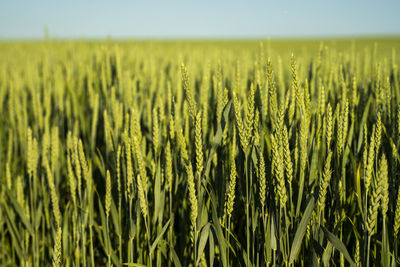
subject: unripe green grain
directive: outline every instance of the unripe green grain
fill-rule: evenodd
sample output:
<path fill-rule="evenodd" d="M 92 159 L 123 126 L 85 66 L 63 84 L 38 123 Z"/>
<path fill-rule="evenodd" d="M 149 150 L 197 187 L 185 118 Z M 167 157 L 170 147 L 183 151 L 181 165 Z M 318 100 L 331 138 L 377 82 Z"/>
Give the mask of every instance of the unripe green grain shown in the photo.
<path fill-rule="evenodd" d="M 371 200 L 369 203 L 368 214 L 368 218 L 366 224 L 366 228 L 370 236 L 372 234 L 374 229 L 377 222 L 378 214 L 378 210 L 380 206 L 380 202 L 382 197 L 382 192 L 383 186 L 379 185 L 378 177 L 373 180 L 375 186 L 373 187 Z"/>
<path fill-rule="evenodd" d="M 293 178 L 293 167 L 290 152 L 288 136 L 288 132 L 286 126 L 283 126 L 283 134 L 282 132 L 283 140 L 284 158 L 286 174 L 287 180 L 289 184 L 290 185 L 291 185 Z"/>
<path fill-rule="evenodd" d="M 147 218 L 148 214 L 148 210 L 146 197 L 145 190 L 145 186 L 143 183 L 143 179 L 138 174 L 136 181 L 137 179 L 137 186 L 138 190 L 139 202 L 142 214 L 145 219 Z"/>
<path fill-rule="evenodd" d="M 364 172 L 365 174 L 367 169 L 368 155 L 368 133 L 367 126 L 368 125 L 364 124 L 363 131 L 364 144 L 363 153 L 363 162 Z"/>
<path fill-rule="evenodd" d="M 381 202 L 382 214 L 385 219 L 386 215 L 386 214 L 388 210 L 389 200 L 389 192 L 388 171 L 388 164 L 386 158 L 387 157 L 383 154 L 379 163 L 378 183 L 378 186 L 381 187 L 381 194 L 382 194 L 381 198 Z"/>
<path fill-rule="evenodd" d="M 54 182 L 53 177 L 50 166 L 48 160 L 46 156 L 44 156 L 42 160 L 43 167 L 45 168 L 48 180 L 50 191 L 52 206 L 54 216 L 57 226 L 61 226 L 61 214 L 59 206 L 59 201 Z"/>
<path fill-rule="evenodd" d="M 186 145 L 186 141 L 182 131 L 182 128 L 178 127 L 180 128 L 177 128 L 177 138 L 178 144 L 181 154 L 182 157 L 184 161 L 187 161 L 189 158 Z"/>
<path fill-rule="evenodd" d="M 203 164 L 204 160 L 203 156 L 202 131 L 201 116 L 201 112 L 198 112 L 195 119 L 195 138 L 196 158 L 196 172 L 198 179 L 200 179 L 204 167 Z"/>
<path fill-rule="evenodd" d="M 272 122 L 275 122 L 277 115 L 278 110 L 277 95 L 275 83 L 274 73 L 272 69 L 272 65 L 271 60 L 272 59 L 268 58 L 267 67 L 267 75 L 268 85 L 269 105 L 271 118 Z"/>
<path fill-rule="evenodd" d="M 285 207 L 286 202 L 287 200 L 287 196 L 285 183 L 284 176 L 284 170 L 283 149 L 282 144 L 272 133 L 271 138 L 272 150 L 273 158 L 274 174 L 276 178 L 277 184 L 276 184 L 279 197 L 280 204 L 282 208 Z"/>
<path fill-rule="evenodd" d="M 33 172 L 35 168 L 35 166 L 33 166 L 33 146 L 32 135 L 32 131 L 29 127 L 28 129 L 27 134 L 27 162 L 28 174 L 31 176 L 33 176 Z M 7 168 L 9 167 L 7 162 Z M 7 183 L 8 185 L 8 182 Z"/>
<path fill-rule="evenodd" d="M 42 155 L 46 155 L 47 156 L 49 152 L 51 143 L 50 136 L 48 131 L 45 131 L 45 132 L 42 138 Z"/>
<path fill-rule="evenodd" d="M 341 111 L 337 117 L 337 138 L 336 147 L 338 155 L 341 156 L 343 149 L 343 145 L 344 141 L 343 136 L 344 131 L 343 126 L 344 126 L 343 122 L 344 118 L 343 119 L 343 114 L 342 109 L 343 111 L 342 104 L 343 103 L 339 103 L 338 106 L 337 108 L 336 106 L 336 110 L 341 110 Z"/>
<path fill-rule="evenodd" d="M 296 109 L 296 104 L 299 108 L 302 104 L 301 95 L 300 96 L 299 86 L 296 68 L 296 62 L 293 52 L 291 55 L 291 65 L 292 83 L 292 88 L 293 98 L 297 99 L 296 100 L 294 108 Z"/>
<path fill-rule="evenodd" d="M 109 216 L 111 204 L 111 197 L 112 199 L 111 191 L 111 177 L 110 172 L 111 171 L 107 170 L 106 175 L 106 188 L 105 201 L 105 205 L 106 217 L 108 218 Z"/>
<path fill-rule="evenodd" d="M 300 128 L 300 167 L 301 171 L 305 171 L 307 161 L 307 157 L 308 151 L 307 152 L 308 134 L 308 122 L 307 115 L 305 114 L 303 114 L 301 119 Z"/>
<path fill-rule="evenodd" d="M 167 189 L 170 191 L 172 191 L 173 176 L 173 172 L 172 167 L 173 169 L 172 162 L 172 158 L 170 144 L 169 140 L 168 140 L 166 148 L 166 152 L 165 157 L 166 165 L 165 169 L 167 181 Z"/>
<path fill-rule="evenodd" d="M 332 138 L 333 127 L 332 110 L 330 103 L 328 103 L 326 117 L 327 115 L 326 124 L 327 122 L 326 131 L 326 135 L 327 147 L 329 150 L 331 142 Z"/>
<path fill-rule="evenodd" d="M 74 165 L 75 169 L 76 179 L 77 177 L 77 183 L 79 198 L 81 198 L 81 194 L 82 182 L 81 183 L 82 175 L 82 171 L 80 162 L 79 158 L 78 145 L 78 139 L 75 135 L 73 138 L 73 142 L 72 161 Z"/>
<path fill-rule="evenodd" d="M 158 116 L 158 112 L 157 108 L 154 108 L 153 111 L 152 121 L 153 125 L 153 143 L 155 154 L 157 154 L 159 149 L 160 137 L 160 133 Z"/>
<path fill-rule="evenodd" d="M 319 113 L 322 117 L 324 115 L 325 111 L 325 88 L 322 83 L 322 79 L 320 78 L 319 77 L 319 82 L 318 99 L 318 107 Z"/>
<path fill-rule="evenodd" d="M 198 214 L 198 207 L 196 193 L 194 177 L 192 167 L 190 163 L 186 165 L 187 180 L 187 184 L 189 193 L 189 200 L 191 212 L 190 210 L 190 216 L 191 226 L 194 231 L 196 231 L 196 222 Z"/>
<path fill-rule="evenodd" d="M 229 183 L 228 188 L 226 194 L 225 203 L 224 208 L 225 206 L 225 212 L 224 217 L 228 216 L 228 220 L 231 218 L 234 206 L 235 197 L 236 185 L 237 174 L 236 169 L 236 165 L 234 159 L 232 159 L 231 164 L 231 169 Z"/>
<path fill-rule="evenodd" d="M 357 75 L 353 76 L 352 83 L 352 105 L 354 108 L 358 106 L 358 100 L 357 83 L 357 76 L 355 76 Z"/>
<path fill-rule="evenodd" d="M 169 132 L 171 140 L 174 140 L 175 138 L 175 118 L 171 115 L 169 118 Z"/>
<path fill-rule="evenodd" d="M 332 172 L 331 169 L 331 162 L 332 154 L 334 154 L 330 151 L 327 158 L 325 162 L 325 166 L 322 178 L 320 181 L 319 188 L 319 195 L 317 203 L 320 211 L 323 212 L 325 207 L 325 203 L 327 191 L 330 181 Z"/>
<path fill-rule="evenodd" d="M 259 195 L 261 207 L 264 209 L 266 196 L 266 181 L 265 164 L 263 155 L 260 152 L 259 161 L 258 177 L 259 183 Z"/>
<path fill-rule="evenodd" d="M 360 255 L 360 246 L 358 238 L 356 241 L 356 246 L 355 251 L 354 260 L 356 267 L 360 267 L 361 266 Z"/>
<path fill-rule="evenodd" d="M 345 105 L 343 110 L 342 121 L 343 125 L 342 130 L 343 130 L 342 135 L 343 144 L 343 148 L 344 150 L 347 142 L 348 127 L 349 121 L 349 104 L 348 100 L 346 100 Z"/>
<path fill-rule="evenodd" d="M 132 158 L 132 154 L 131 143 L 127 135 L 125 135 L 124 138 L 125 153 L 126 163 L 126 168 L 127 181 L 126 179 L 127 184 L 127 188 L 128 192 L 131 192 L 131 186 L 133 182 L 133 173 Z"/>
<path fill-rule="evenodd" d="M 107 110 L 105 109 L 103 113 L 104 125 L 104 132 L 106 144 L 107 148 L 113 151 L 113 147 L 111 135 L 112 135 L 112 131 L 108 117 Z"/>
<path fill-rule="evenodd" d="M 140 143 L 141 139 L 142 140 L 141 128 L 140 121 L 140 116 L 138 116 L 137 110 L 133 108 L 131 108 L 130 125 L 130 136 L 128 137 L 132 138 L 135 134 Z M 128 117 L 128 113 L 126 116 Z M 128 120 L 129 122 L 129 119 Z"/>
<path fill-rule="evenodd" d="M 217 100 L 216 115 L 217 123 L 220 123 L 224 106 L 224 93 L 222 89 L 223 88 L 221 82 L 222 81 L 217 81 L 217 77 L 214 76 L 214 78 L 215 82 L 214 82 L 217 92 Z M 203 129 L 206 130 L 206 128 Z"/>
<path fill-rule="evenodd" d="M 236 122 L 237 128 L 238 128 L 241 145 L 244 152 L 247 151 L 248 146 L 248 142 L 249 140 L 247 138 L 246 129 L 243 122 L 241 114 L 241 110 L 240 103 L 237 97 L 235 91 L 233 94 L 234 103 L 234 107 Z"/>
<path fill-rule="evenodd" d="M 119 203 L 118 202 L 119 207 L 118 208 L 120 209 L 122 195 L 121 182 L 121 165 L 120 161 L 122 150 L 122 149 L 121 145 L 118 145 L 116 159 L 116 163 L 117 181 L 117 187 Z"/>
<path fill-rule="evenodd" d="M 368 193 L 369 189 L 371 183 L 373 167 L 375 155 L 375 127 L 374 125 L 373 130 L 371 136 L 371 138 L 369 148 L 368 158 L 365 177 L 364 183 L 365 181 L 365 188 Z"/>
<path fill-rule="evenodd" d="M 83 177 L 84 178 L 87 183 L 89 179 L 89 169 L 88 162 L 87 162 L 83 147 L 83 144 L 81 139 L 79 139 L 78 144 L 79 157 L 80 165 L 82 169 L 82 173 Z"/>
<path fill-rule="evenodd" d="M 76 182 L 72 167 L 70 153 L 67 153 L 67 169 L 69 186 L 70 186 L 71 197 L 73 201 L 74 205 L 76 205 Z"/>
<path fill-rule="evenodd" d="M 375 151 L 376 155 L 379 155 L 379 152 L 381 144 L 382 126 L 381 114 L 379 110 L 377 116 L 377 118 L 375 136 Z"/>
<path fill-rule="evenodd" d="M 257 147 L 261 146 L 260 145 L 260 132 L 259 134 L 260 128 L 260 121 L 259 123 L 260 118 L 260 114 L 258 109 L 256 109 L 254 120 L 254 124 L 253 128 L 254 128 L 253 132 L 254 138 L 254 145 Z M 227 133 L 227 127 L 226 127 L 224 132 Z"/>
<path fill-rule="evenodd" d="M 56 169 L 56 165 L 58 161 L 59 155 L 59 138 L 58 127 L 54 127 L 52 128 L 51 137 L 51 167 L 53 171 L 53 173 Z"/>
<path fill-rule="evenodd" d="M 397 199 L 395 208 L 394 225 L 393 232 L 394 230 L 394 236 L 396 239 L 399 233 L 400 227 L 400 187 L 399 185 L 397 192 Z"/>
<path fill-rule="evenodd" d="M 255 112 L 254 109 L 255 101 L 254 99 L 255 95 L 255 91 L 254 86 L 255 85 L 251 84 L 250 89 L 250 93 L 248 96 L 247 109 L 245 125 L 245 130 L 246 140 L 249 141 L 252 137 L 254 121 Z"/>
<path fill-rule="evenodd" d="M 144 160 L 143 159 L 141 150 L 139 142 L 136 136 L 133 136 L 132 143 L 132 150 L 134 154 L 137 161 L 138 166 L 140 175 L 143 181 L 143 187 L 145 191 L 145 192 L 147 196 L 147 191 L 148 181 L 145 166 Z"/>
<path fill-rule="evenodd" d="M 182 62 L 181 67 L 182 81 L 183 87 L 185 91 L 186 97 L 189 104 L 189 112 L 193 120 L 195 118 L 196 114 L 196 104 L 193 96 L 192 93 L 189 81 L 187 70 L 184 64 Z"/>
<path fill-rule="evenodd" d="M 400 136 L 400 105 L 398 106 L 397 119 L 397 134 L 399 138 Z"/>
<path fill-rule="evenodd" d="M 17 201 L 21 207 L 24 207 L 25 205 L 24 186 L 24 185 L 22 181 L 22 176 L 18 175 L 16 181 L 16 197 Z"/>
<path fill-rule="evenodd" d="M 53 267 L 56 267 L 61 266 L 62 260 L 61 258 L 62 254 L 62 229 L 63 228 L 59 227 L 58 228 L 55 240 L 53 252 Z"/>

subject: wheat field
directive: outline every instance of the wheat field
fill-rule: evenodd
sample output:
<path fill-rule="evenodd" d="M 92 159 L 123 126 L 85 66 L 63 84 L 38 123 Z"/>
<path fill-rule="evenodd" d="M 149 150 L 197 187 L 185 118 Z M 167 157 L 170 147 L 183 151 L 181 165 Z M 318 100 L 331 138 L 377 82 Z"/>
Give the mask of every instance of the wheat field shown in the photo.
<path fill-rule="evenodd" d="M 49 40 L 33 42 L 0 42 L 0 266 L 329 266 L 396 266 L 400 264 L 400 82 L 399 63 L 400 39 L 328 40 L 200 41 L 71 41 Z"/>

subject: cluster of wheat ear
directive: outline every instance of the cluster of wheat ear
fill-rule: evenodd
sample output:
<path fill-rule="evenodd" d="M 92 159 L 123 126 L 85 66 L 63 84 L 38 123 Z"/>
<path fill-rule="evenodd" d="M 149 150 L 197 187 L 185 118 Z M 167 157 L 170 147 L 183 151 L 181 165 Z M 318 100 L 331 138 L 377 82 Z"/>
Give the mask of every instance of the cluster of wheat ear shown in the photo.
<path fill-rule="evenodd" d="M 376 42 L 366 40 L 326 42 L 306 41 L 180 42 L 55 41 L 0 44 L 0 266 L 300 266 L 309 264 L 325 266 L 395 266 L 400 264 L 400 80 L 398 52 L 400 48 L 398 40 L 381 39 Z"/>

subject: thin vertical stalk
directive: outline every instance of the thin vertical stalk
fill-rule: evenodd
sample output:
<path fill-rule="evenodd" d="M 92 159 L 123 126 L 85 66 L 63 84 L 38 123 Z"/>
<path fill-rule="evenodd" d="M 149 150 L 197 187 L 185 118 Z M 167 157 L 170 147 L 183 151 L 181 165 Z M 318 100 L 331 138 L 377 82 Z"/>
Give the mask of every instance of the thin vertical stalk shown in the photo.
<path fill-rule="evenodd" d="M 246 153 L 245 156 L 245 166 L 246 186 L 246 231 L 246 244 L 247 242 L 246 251 L 246 265 L 249 266 L 250 266 L 250 257 L 249 259 L 250 251 L 250 234 L 249 211 L 249 184 L 248 165 L 248 153 Z"/>

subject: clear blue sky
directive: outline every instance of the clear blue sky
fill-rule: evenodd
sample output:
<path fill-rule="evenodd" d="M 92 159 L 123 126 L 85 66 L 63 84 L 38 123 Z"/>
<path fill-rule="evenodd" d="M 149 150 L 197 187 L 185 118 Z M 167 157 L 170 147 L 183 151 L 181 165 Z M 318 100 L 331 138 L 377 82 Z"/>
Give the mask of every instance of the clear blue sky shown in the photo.
<path fill-rule="evenodd" d="M 200 38 L 205 37 L 214 38 L 218 37 L 227 38 L 259 37 L 324 36 L 337 36 L 400 35 L 400 0 L 266 0 L 262 1 L 250 0 L 245 1 L 205 0 L 189 0 L 141 1 L 69 0 L 65 1 L 45 0 L 0 0 L 0 38 L 42 38 L 44 34 L 44 29 L 47 25 L 51 37 L 66 38 L 104 38 L 108 36 L 116 38 Z"/>

